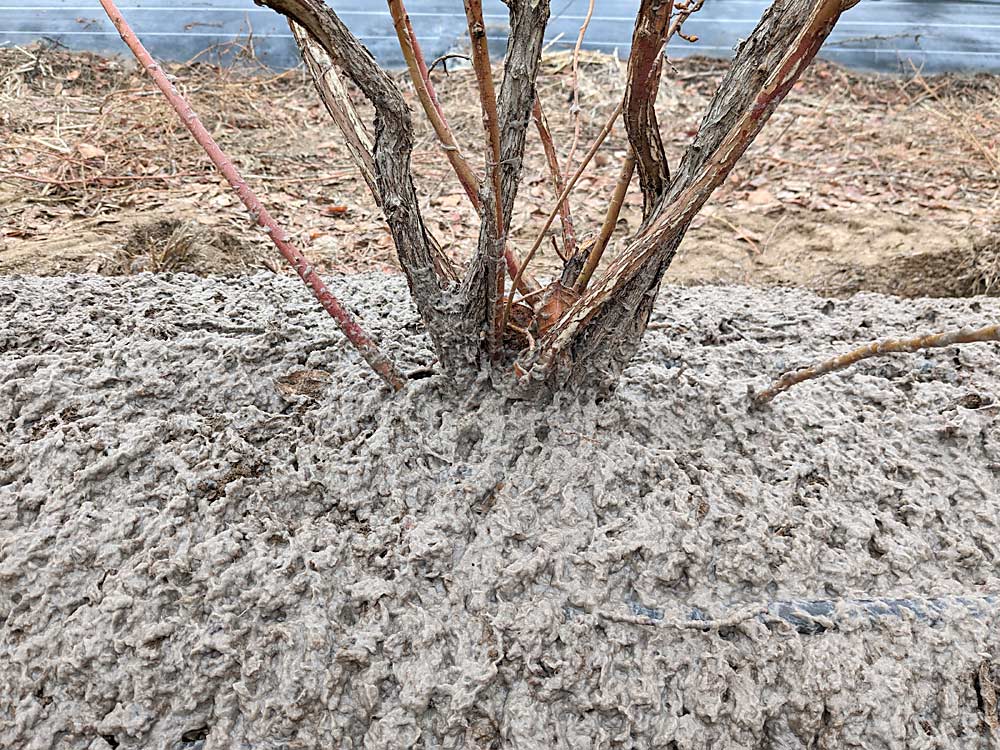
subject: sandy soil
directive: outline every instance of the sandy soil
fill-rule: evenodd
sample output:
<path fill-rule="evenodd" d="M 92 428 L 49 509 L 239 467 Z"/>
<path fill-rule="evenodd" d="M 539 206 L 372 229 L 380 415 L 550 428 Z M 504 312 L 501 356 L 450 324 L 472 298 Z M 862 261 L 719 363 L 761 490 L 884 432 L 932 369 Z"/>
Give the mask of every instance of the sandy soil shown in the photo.
<path fill-rule="evenodd" d="M 693 228 L 668 276 L 677 283 L 795 284 L 842 297 L 860 289 L 913 295 L 947 296 L 995 290 L 1000 262 L 995 239 L 976 243 L 1000 217 L 1000 76 L 893 77 L 858 73 L 821 62 L 810 69 Z M 129 62 L 35 47 L 0 51 L 0 104 L 9 138 L 0 153 L 0 273 L 130 272 L 134 255 L 127 248 L 134 231 L 165 221 L 193 224 L 203 237 L 200 247 L 226 246 L 232 253 L 192 252 L 179 265 L 184 271 L 226 273 L 275 265 L 274 255 L 148 81 Z M 302 71 L 235 70 L 190 63 L 170 69 L 214 133 L 299 243 L 323 268 L 358 271 L 396 267 L 389 234 Z M 474 245 L 478 223 L 420 117 L 414 163 L 429 228 L 456 258 L 465 258 Z M 675 162 L 693 133 L 724 68 L 718 60 L 679 59 L 663 82 L 658 104 L 668 154 Z M 608 56 L 585 55 L 580 77 L 580 137 L 574 165 L 600 128 L 621 89 L 622 65 Z M 621 128 L 614 132 L 572 197 L 578 233 L 585 238 L 599 229 L 626 145 Z M 540 89 L 564 170 L 569 170 L 575 124 L 567 102 L 573 89 L 568 56 L 547 57 Z M 513 237 L 522 246 L 530 244 L 554 199 L 538 139 L 532 133 Z M 474 152 L 481 134 L 471 75 L 462 70 L 435 74 L 436 87 L 461 143 Z M 620 238 L 639 227 L 641 202 L 634 185 L 620 223 Z M 546 242 L 535 270 L 552 272 L 559 262 Z"/>
<path fill-rule="evenodd" d="M 233 280 L 144 274 L 129 277 L 0 278 L 0 590 L 0 746 L 14 748 L 574 748 L 989 748 L 996 715 L 1000 533 L 1000 355 L 994 346 L 977 345 L 879 361 L 799 387 L 762 412 L 747 412 L 747 390 L 784 368 L 880 335 L 996 321 L 1000 303 L 991 299 L 904 301 L 865 293 L 838 303 L 802 291 L 667 287 L 655 315 L 666 327 L 651 332 L 615 398 L 599 405 L 562 403 L 539 408 L 475 393 L 456 394 L 431 377 L 394 399 L 381 390 L 295 281 L 270 275 Z M 335 279 L 335 286 L 406 366 L 425 364 L 431 356 L 398 278 L 376 274 Z M 827 602 L 826 615 L 799 614 L 808 627 L 792 626 L 775 601 Z M 932 603 L 873 614 L 857 601 L 872 596 Z"/>

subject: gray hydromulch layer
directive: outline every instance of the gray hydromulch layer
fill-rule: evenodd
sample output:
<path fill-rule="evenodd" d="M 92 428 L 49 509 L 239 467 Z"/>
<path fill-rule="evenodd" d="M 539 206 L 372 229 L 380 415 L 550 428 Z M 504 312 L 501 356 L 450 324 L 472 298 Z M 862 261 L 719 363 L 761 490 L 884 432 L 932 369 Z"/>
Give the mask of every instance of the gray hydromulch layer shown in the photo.
<path fill-rule="evenodd" d="M 989 595 L 1000 593 L 999 352 L 987 344 L 874 361 L 791 391 L 762 412 L 748 412 L 747 390 L 787 368 L 877 337 L 997 321 L 996 300 L 899 300 L 870 294 L 832 303 L 800 290 L 664 289 L 652 331 L 614 398 L 598 405 L 562 399 L 545 406 L 513 402 L 424 379 L 394 398 L 382 389 L 295 280 L 273 276 L 221 279 L 141 274 L 133 277 L 0 278 L 0 746 L 15 748 L 625 748 L 990 747 L 988 686 L 1000 635 Z M 407 368 L 427 364 L 432 357 L 400 278 L 373 274 L 335 279 L 336 288 Z M 857 617 L 856 600 L 872 597 L 938 599 L 931 618 L 900 607 L 890 616 Z M 805 629 L 774 616 L 773 602 L 805 599 L 826 602 L 832 615 Z M 961 595 L 983 607 L 945 606 Z"/>

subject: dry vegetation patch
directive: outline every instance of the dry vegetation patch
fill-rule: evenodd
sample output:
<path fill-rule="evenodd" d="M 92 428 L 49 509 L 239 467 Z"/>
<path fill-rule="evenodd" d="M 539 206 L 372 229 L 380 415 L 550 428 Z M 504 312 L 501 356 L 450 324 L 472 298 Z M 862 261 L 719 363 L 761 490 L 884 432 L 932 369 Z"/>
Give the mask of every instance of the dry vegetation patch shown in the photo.
<path fill-rule="evenodd" d="M 820 61 L 812 66 L 693 227 L 667 277 L 675 281 L 803 285 L 837 296 L 864 289 L 901 294 L 958 295 L 993 291 L 996 245 L 986 232 L 1000 205 L 1000 78 L 988 75 L 892 76 L 861 73 Z M 61 273 L 73 271 L 128 272 L 131 267 L 116 261 L 139 225 L 162 221 L 194 222 L 212 231 L 201 245 L 221 250 L 206 267 L 212 273 L 262 267 L 272 255 L 231 194 L 161 98 L 130 62 L 37 45 L 0 50 L 0 95 L 7 138 L 0 150 L 0 272 Z M 347 271 L 396 269 L 391 237 L 302 69 L 277 72 L 246 60 L 239 68 L 193 62 L 168 66 L 208 126 L 300 244 L 308 248 L 323 268 Z M 454 256 L 465 256 L 474 244 L 479 224 L 422 118 L 416 118 L 419 135 L 414 160 L 428 225 Z M 671 61 L 657 104 L 662 119 L 683 124 L 666 129 L 668 155 L 676 159 L 724 71 L 724 61 L 690 58 Z M 580 144 L 590 142 L 615 104 L 625 66 L 610 56 L 584 53 L 580 74 Z M 578 227 L 599 228 L 627 143 L 619 124 L 572 195 Z M 438 93 L 459 140 L 469 149 L 478 141 L 480 124 L 473 74 L 451 64 L 433 74 Z M 514 217 L 514 240 L 529 244 L 554 198 L 540 142 L 529 145 L 524 181 Z M 560 158 L 565 162 L 573 140 L 572 115 L 564 103 L 572 90 L 569 54 L 547 55 L 539 85 Z M 618 238 L 639 228 L 642 198 L 633 186 L 621 215 Z M 560 264 L 550 247 L 544 245 L 538 269 L 554 269 Z M 416 109 L 409 83 L 398 77 Z"/>

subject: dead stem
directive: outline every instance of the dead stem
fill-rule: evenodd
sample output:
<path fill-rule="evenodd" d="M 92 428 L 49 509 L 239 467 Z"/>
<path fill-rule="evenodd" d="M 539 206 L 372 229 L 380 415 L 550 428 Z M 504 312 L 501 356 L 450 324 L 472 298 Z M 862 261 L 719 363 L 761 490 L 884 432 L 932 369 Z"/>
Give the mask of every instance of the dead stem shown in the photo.
<path fill-rule="evenodd" d="M 348 151 L 357 166 L 377 205 L 381 206 L 382 202 L 377 182 L 373 156 L 374 144 L 351 100 L 347 90 L 331 61 L 321 46 L 312 39 L 307 30 L 289 18 L 288 23 L 314 84 L 328 112 L 345 139 Z"/>
<path fill-rule="evenodd" d="M 140 64 L 149 74 L 192 135 L 232 187 L 258 225 L 265 229 L 273 243 L 311 290 L 314 296 L 331 316 L 354 347 L 378 375 L 397 392 L 404 387 L 405 381 L 393 362 L 386 357 L 352 315 L 328 289 L 311 264 L 288 240 L 288 236 L 264 207 L 230 160 L 222 151 L 186 100 L 181 96 L 162 70 L 141 43 L 112 0 L 100 0 L 103 8 Z"/>
<path fill-rule="evenodd" d="M 910 353 L 929 348 L 937 348 L 966 343 L 995 341 L 1000 339 L 1000 325 L 991 325 L 980 329 L 964 328 L 954 331 L 900 339 L 889 339 L 873 342 L 844 354 L 805 368 L 784 374 L 768 388 L 754 395 L 752 400 L 754 406 L 760 406 L 772 400 L 776 395 L 801 382 L 844 369 L 864 359 L 895 353 Z"/>
<path fill-rule="evenodd" d="M 556 195 L 562 195 L 565 186 L 563 176 L 558 162 L 558 158 L 550 130 L 541 105 L 540 98 L 536 95 L 533 111 L 533 115 L 543 148 Z M 558 204 L 563 237 L 563 244 L 562 259 L 566 260 L 574 256 L 576 252 L 576 239 L 574 223 L 572 217 L 569 200 L 565 199 Z"/>
<path fill-rule="evenodd" d="M 585 290 L 605 251 L 615 230 L 622 206 L 636 166 L 636 158 L 634 153 L 630 148 L 622 164 L 621 171 L 614 190 L 610 204 L 597 239 L 589 252 L 587 259 L 574 285 L 574 289 L 579 295 Z"/>

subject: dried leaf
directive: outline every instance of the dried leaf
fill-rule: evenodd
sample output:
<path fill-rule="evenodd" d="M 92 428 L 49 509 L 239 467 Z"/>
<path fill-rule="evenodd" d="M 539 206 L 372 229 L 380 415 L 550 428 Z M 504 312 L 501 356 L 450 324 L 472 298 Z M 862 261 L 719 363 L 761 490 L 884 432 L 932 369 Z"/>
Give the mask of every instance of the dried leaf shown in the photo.
<path fill-rule="evenodd" d="M 81 143 L 77 145 L 77 150 L 81 157 L 85 159 L 100 158 L 104 158 L 108 155 L 103 149 L 92 144 L 86 143 Z"/>
<path fill-rule="evenodd" d="M 538 313 L 538 332 L 543 335 L 558 321 L 569 307 L 576 302 L 579 296 L 572 288 L 563 286 L 559 281 L 555 281 L 547 289 L 542 298 L 542 304 Z"/>
<path fill-rule="evenodd" d="M 330 381 L 331 377 L 329 373 L 321 370 L 302 369 L 277 378 L 274 381 L 277 390 L 285 397 L 305 396 L 313 399 L 326 388 Z"/>
<path fill-rule="evenodd" d="M 750 192 L 747 196 L 747 202 L 753 205 L 764 205 L 772 203 L 776 200 L 774 195 L 767 187 L 761 187 Z"/>

